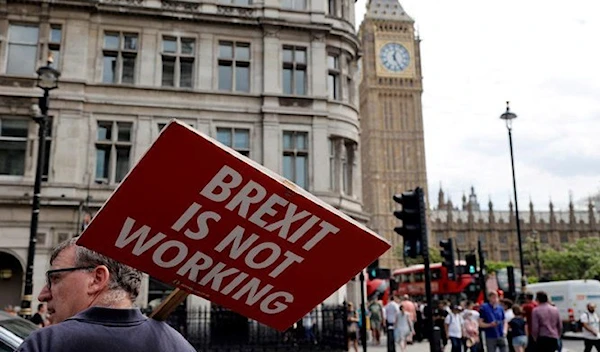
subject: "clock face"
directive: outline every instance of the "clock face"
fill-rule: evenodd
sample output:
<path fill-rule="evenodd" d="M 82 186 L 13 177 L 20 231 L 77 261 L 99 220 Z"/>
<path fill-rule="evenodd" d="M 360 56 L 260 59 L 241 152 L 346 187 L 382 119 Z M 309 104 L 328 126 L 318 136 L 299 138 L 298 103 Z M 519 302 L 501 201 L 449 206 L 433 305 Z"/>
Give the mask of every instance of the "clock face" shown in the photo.
<path fill-rule="evenodd" d="M 393 72 L 402 72 L 409 66 L 410 62 L 410 55 L 408 51 L 402 44 L 396 43 L 386 43 L 380 50 L 380 58 L 381 62 L 386 69 Z"/>

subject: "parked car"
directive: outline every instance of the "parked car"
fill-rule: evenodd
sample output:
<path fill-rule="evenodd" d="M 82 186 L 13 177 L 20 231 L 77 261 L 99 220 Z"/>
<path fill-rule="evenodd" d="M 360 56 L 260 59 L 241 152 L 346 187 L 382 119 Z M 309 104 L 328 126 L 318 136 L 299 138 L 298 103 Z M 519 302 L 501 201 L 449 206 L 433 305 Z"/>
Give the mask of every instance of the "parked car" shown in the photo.
<path fill-rule="evenodd" d="M 15 351 L 27 336 L 33 331 L 39 328 L 38 326 L 23 318 L 15 316 L 3 311 L 0 311 L 0 352 L 11 352 Z"/>

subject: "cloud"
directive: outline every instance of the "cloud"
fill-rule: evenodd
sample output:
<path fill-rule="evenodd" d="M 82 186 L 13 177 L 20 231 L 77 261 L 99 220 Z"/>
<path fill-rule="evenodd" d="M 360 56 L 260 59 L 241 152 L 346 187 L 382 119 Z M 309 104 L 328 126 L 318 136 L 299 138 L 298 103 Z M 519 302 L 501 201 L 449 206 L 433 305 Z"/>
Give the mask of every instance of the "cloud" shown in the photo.
<path fill-rule="evenodd" d="M 420 0 L 401 0 L 401 5 L 414 20 L 420 35 L 424 84 L 423 107 L 428 175 L 431 200 L 435 200 L 440 181 L 456 203 L 472 184 L 486 204 L 488 195 L 497 204 L 496 209 L 505 209 L 512 196 L 512 180 L 507 131 L 499 117 L 505 109 L 505 100 L 511 100 L 511 109 L 519 115 L 513 126 L 513 137 L 519 202 L 526 206 L 530 196 L 537 209 L 546 209 L 551 198 L 557 207 L 567 208 L 570 189 L 576 200 L 597 192 L 600 182 L 600 101 L 597 97 L 600 90 L 600 47 L 596 44 L 600 26 L 595 16 L 600 10 L 600 2 L 573 0 L 566 7 L 563 1 L 547 0 L 489 2 L 476 0 L 446 1 Z M 363 19 L 365 0 L 356 2 L 358 24 Z"/>

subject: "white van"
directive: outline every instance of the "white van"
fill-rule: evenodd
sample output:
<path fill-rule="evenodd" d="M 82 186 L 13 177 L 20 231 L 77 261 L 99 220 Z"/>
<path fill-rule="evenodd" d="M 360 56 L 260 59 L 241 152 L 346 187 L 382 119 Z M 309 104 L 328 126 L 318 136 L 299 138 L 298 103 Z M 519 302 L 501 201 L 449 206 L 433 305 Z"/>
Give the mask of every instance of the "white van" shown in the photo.
<path fill-rule="evenodd" d="M 530 284 L 527 285 L 527 291 L 534 294 L 539 291 L 545 291 L 548 295 L 549 301 L 555 305 L 558 309 L 563 323 L 563 332 L 570 331 L 583 313 L 587 311 L 587 303 L 594 303 L 600 308 L 600 281 L 596 280 L 569 280 L 565 281 L 559 281 Z"/>

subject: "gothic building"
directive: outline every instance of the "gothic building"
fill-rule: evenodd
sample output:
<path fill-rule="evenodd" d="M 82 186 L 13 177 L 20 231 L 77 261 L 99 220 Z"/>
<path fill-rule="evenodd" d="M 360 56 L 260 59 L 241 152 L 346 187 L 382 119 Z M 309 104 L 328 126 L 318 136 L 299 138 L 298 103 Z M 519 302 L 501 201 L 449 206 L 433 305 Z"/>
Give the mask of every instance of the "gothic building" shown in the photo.
<path fill-rule="evenodd" d="M 0 285 L 0 306 L 20 303 L 27 256 L 33 185 L 37 156 L 37 126 L 32 119 L 41 90 L 35 87 L 36 70 L 52 54 L 55 68 L 61 71 L 59 88 L 50 93 L 50 123 L 41 196 L 41 208 L 34 268 L 34 299 L 44 283 L 50 248 L 59 242 L 78 234 L 156 137 L 170 119 L 176 118 L 289 179 L 364 224 L 369 217 L 362 209 L 361 189 L 357 79 L 359 44 L 354 22 L 354 2 L 348 0 L 8 0 L 0 3 Z M 151 280 L 142 299 L 151 300 L 162 295 L 160 284 Z M 352 300 L 352 291 L 343 287 L 331 297 L 331 301 Z"/>
<path fill-rule="evenodd" d="M 392 269 L 401 265 L 397 254 L 403 240 L 392 229 L 400 223 L 393 215 L 393 211 L 398 209 L 391 195 L 421 186 L 427 194 L 427 183 L 421 96 L 423 91 L 420 50 L 420 40 L 414 31 L 414 21 L 404 10 L 398 0 L 370 0 L 367 6 L 367 12 L 359 32 L 363 52 L 362 65 L 362 78 L 360 86 L 361 145 L 362 149 L 362 179 L 365 210 L 370 214 L 369 227 L 392 243 L 392 248 L 379 259 L 379 266 Z"/>
<path fill-rule="evenodd" d="M 485 259 L 493 261 L 509 261 L 518 265 L 519 261 L 518 243 L 516 229 L 516 216 L 512 201 L 508 205 L 508 210 L 494 210 L 492 202 L 488 203 L 487 210 L 480 206 L 475 192 L 472 187 L 469 196 L 463 195 L 461 205 L 455 205 L 448 199 L 440 187 L 437 205 L 430 212 L 430 229 L 433 245 L 438 246 L 439 241 L 448 238 L 454 238 L 455 246 L 461 253 L 477 249 L 477 240 L 481 241 Z M 559 250 L 564 243 L 571 243 L 580 238 L 600 236 L 599 214 L 590 199 L 587 206 L 587 210 L 576 210 L 572 201 L 569 205 L 569 209 L 564 211 L 555 210 L 553 203 L 549 202 L 549 210 L 536 210 L 530 201 L 528 209 L 520 210 L 519 214 L 522 240 L 524 245 L 524 251 L 528 250 L 525 246 L 528 240 L 534 238 L 542 244 Z M 526 260 L 525 265 L 531 265 Z"/>

